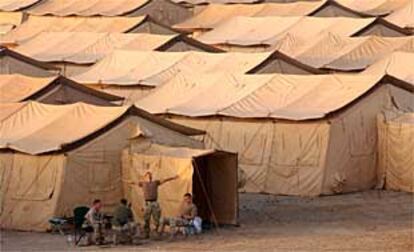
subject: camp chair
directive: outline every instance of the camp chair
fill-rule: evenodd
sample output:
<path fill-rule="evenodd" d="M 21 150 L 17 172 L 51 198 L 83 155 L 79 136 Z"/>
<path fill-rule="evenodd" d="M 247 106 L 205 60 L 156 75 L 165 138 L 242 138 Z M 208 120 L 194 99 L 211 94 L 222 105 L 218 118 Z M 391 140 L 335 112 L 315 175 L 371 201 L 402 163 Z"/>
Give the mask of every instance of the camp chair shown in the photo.
<path fill-rule="evenodd" d="M 69 229 L 68 226 L 70 223 L 70 219 L 62 217 L 54 217 L 48 220 L 48 221 L 51 227 L 51 232 L 57 232 L 63 235 L 65 235 L 67 230 Z"/>
<path fill-rule="evenodd" d="M 74 221 L 74 237 L 75 245 L 78 245 L 82 238 L 88 233 L 93 232 L 93 228 L 90 226 L 84 227 L 83 225 L 85 221 L 85 216 L 89 210 L 89 208 L 84 206 L 79 206 L 81 207 L 77 207 L 73 210 L 74 216 L 73 223 Z"/>

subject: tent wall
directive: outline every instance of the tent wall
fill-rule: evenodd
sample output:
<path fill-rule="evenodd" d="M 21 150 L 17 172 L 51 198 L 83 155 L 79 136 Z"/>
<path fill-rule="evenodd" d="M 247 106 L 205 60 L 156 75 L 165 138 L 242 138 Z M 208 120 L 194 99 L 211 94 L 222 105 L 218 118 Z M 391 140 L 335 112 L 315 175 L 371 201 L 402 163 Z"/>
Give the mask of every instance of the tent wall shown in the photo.
<path fill-rule="evenodd" d="M 0 216 L 2 216 L 3 210 L 3 203 L 5 196 L 7 192 L 6 190 L 9 183 L 10 177 L 11 168 L 13 161 L 13 153 L 9 152 L 0 152 Z"/>
<path fill-rule="evenodd" d="M 201 48 L 193 45 L 192 45 L 181 40 L 177 40 L 173 42 L 173 43 L 163 50 L 161 51 L 172 52 L 178 52 L 195 51 L 206 51 Z"/>
<path fill-rule="evenodd" d="M 263 67 L 259 68 L 255 72 L 255 73 L 260 74 L 277 73 L 290 74 L 313 74 L 292 64 L 284 60 L 280 59 L 270 59 Z"/>
<path fill-rule="evenodd" d="M 76 75 L 81 74 L 87 71 L 93 64 L 76 64 L 64 62 L 57 62 L 55 63 L 50 63 L 50 65 L 57 68 L 61 70 L 61 74 L 68 77 Z"/>
<path fill-rule="evenodd" d="M 128 32 L 131 33 L 147 33 L 156 34 L 167 35 L 176 34 L 174 31 L 168 28 L 161 25 L 155 23 L 151 21 L 146 21 L 143 23 L 138 25 L 138 26 Z"/>
<path fill-rule="evenodd" d="M 14 154 L 10 165 L 10 161 L 6 170 L 8 177 L 4 180 L 8 182 L 4 185 L 3 208 L 0 217 L 1 228 L 11 229 L 44 231 L 48 226 L 48 219 L 56 214 L 56 204 L 61 192 L 61 187 L 66 160 L 66 158 L 63 154 L 51 155 L 34 156 L 22 154 Z"/>
<path fill-rule="evenodd" d="M 107 100 L 92 94 L 86 93 L 88 92 L 83 92 L 68 85 L 59 85 L 50 90 L 36 99 L 37 101 L 48 104 L 70 104 L 78 102 L 82 102 L 102 106 L 112 106 L 111 102 Z"/>
<path fill-rule="evenodd" d="M 378 124 L 379 144 L 378 148 L 379 154 L 379 161 L 378 178 L 380 187 L 383 188 L 385 183 L 385 188 L 391 190 L 411 192 L 414 192 L 414 123 L 409 123 L 397 122 L 392 120 L 388 121 L 383 117 L 378 119 Z"/>
<path fill-rule="evenodd" d="M 219 149 L 238 153 L 239 173 L 239 181 L 242 191 L 295 195 L 317 195 L 321 193 L 324 163 L 329 134 L 329 126 L 326 122 L 308 123 L 296 123 L 274 122 L 266 120 L 241 120 L 210 118 L 206 119 L 200 119 L 177 117 L 172 117 L 173 122 L 204 130 L 208 133 L 204 138 L 204 142 L 207 148 Z"/>
<path fill-rule="evenodd" d="M 164 24 L 171 26 L 191 17 L 191 11 L 184 7 L 169 0 L 150 0 L 148 3 L 133 12 L 128 15 L 131 16 L 136 16 L 149 15 L 156 20 Z"/>
<path fill-rule="evenodd" d="M 329 1 L 325 6 L 321 8 L 317 11 L 312 14 L 312 16 L 319 17 L 345 17 L 360 18 L 360 16 L 356 14 L 351 12 L 332 4 L 329 4 Z"/>
<path fill-rule="evenodd" d="M 55 75 L 55 74 L 36 66 L 17 59 L 9 56 L 1 56 L 0 59 L 0 74 L 15 74 L 17 73 L 29 76 L 42 77 L 46 77 L 50 76 Z"/>
<path fill-rule="evenodd" d="M 408 36 L 398 31 L 385 26 L 382 24 L 378 23 L 374 23 L 374 24 L 365 29 L 359 33 L 358 32 L 358 36 L 371 36 L 375 35 L 381 37 L 397 37 Z"/>
<path fill-rule="evenodd" d="M 331 120 L 331 130 L 324 181 L 323 194 L 327 194 L 357 191 L 369 189 L 375 186 L 377 182 L 377 123 L 377 115 L 386 110 L 392 109 L 394 105 L 392 102 L 411 98 L 411 104 L 414 105 L 413 95 L 407 92 L 390 85 L 382 86 L 377 90 L 343 113 Z M 399 90 L 399 92 L 394 91 Z"/>
<path fill-rule="evenodd" d="M 153 91 L 153 87 L 139 86 L 140 85 L 134 86 L 126 86 L 106 85 L 102 85 L 100 88 L 98 84 L 94 88 L 100 91 L 108 93 L 114 95 L 119 96 L 124 98 L 123 105 L 129 105 L 133 104 L 142 98 L 147 95 L 152 91 Z M 95 86 L 93 85 L 87 85 L 90 86 Z"/>

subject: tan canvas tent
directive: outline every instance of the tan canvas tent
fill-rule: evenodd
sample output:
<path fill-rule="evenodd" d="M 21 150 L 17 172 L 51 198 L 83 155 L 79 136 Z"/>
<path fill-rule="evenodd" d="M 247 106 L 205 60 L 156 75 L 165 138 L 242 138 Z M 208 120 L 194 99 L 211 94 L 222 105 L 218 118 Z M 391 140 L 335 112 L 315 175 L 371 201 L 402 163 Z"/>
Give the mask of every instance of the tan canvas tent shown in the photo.
<path fill-rule="evenodd" d="M 190 192 L 193 194 L 194 200 L 199 209 L 199 215 L 204 220 L 225 224 L 237 224 L 238 206 L 237 155 L 224 152 L 219 152 L 211 150 L 198 150 L 186 148 L 174 148 L 162 146 L 154 144 L 133 144 L 128 149 L 124 150 L 122 171 L 125 193 L 135 209 L 140 213 L 140 219 L 144 214 L 138 209 L 143 209 L 142 190 L 130 184 L 129 181 L 136 181 L 141 177 L 149 170 L 153 173 L 155 177 L 170 177 L 179 174 L 181 181 L 168 184 L 160 188 L 159 195 L 160 202 L 162 202 L 162 209 L 164 216 L 177 216 L 178 206 L 181 201 L 184 194 Z"/>
<path fill-rule="evenodd" d="M 389 113 L 379 117 L 378 121 L 379 139 L 379 186 L 386 189 L 399 191 L 414 192 L 414 113 Z"/>
<path fill-rule="evenodd" d="M 28 13 L 35 15 L 71 16 L 135 16 L 149 15 L 158 21 L 168 25 L 172 25 L 191 17 L 191 11 L 182 6 L 168 0 L 119 0 L 115 1 L 101 0 L 88 1 L 80 0 L 48 0 L 40 3 L 29 9 Z"/>
<path fill-rule="evenodd" d="M 407 28 L 413 30 L 414 28 L 414 0 L 410 0 L 407 4 L 402 7 L 386 17 L 384 18 L 388 21 L 398 26 L 403 28 Z"/>
<path fill-rule="evenodd" d="M 269 3 L 247 4 L 212 4 L 208 5 L 203 9 L 192 17 L 174 26 L 176 28 L 181 30 L 194 32 L 200 30 L 210 30 L 220 23 L 234 17 L 239 16 L 259 17 L 268 16 L 305 16 L 311 13 L 320 7 L 325 1 L 298 1 L 300 2 L 284 3 Z"/>
<path fill-rule="evenodd" d="M 79 74 L 85 71 L 92 65 L 111 53 L 116 49 L 120 49 L 138 51 L 149 51 L 153 50 L 162 51 L 188 51 L 192 50 L 197 51 L 220 52 L 221 50 L 215 48 L 201 43 L 184 35 L 163 35 L 144 33 L 105 33 L 83 32 L 43 32 L 17 47 L 14 50 L 22 54 L 40 61 L 48 63 L 60 69 L 63 75 L 68 76 Z"/>
<path fill-rule="evenodd" d="M 54 104 L 67 104 L 79 102 L 83 102 L 91 104 L 111 106 L 115 102 L 121 102 L 123 98 L 98 91 L 74 82 L 61 76 L 47 77 L 31 77 L 18 74 L 12 74 L 10 75 L 0 75 L 0 103 L 5 103 L 20 102 L 30 100 L 35 100 L 43 103 Z"/>
<path fill-rule="evenodd" d="M 69 105 L 47 105 L 34 102 L 28 102 L 21 105 L 0 104 L 6 110 L 0 109 L 0 149 L 0 168 L 2 179 L 0 186 L 0 228 L 44 231 L 48 226 L 47 220 L 54 216 L 70 216 L 74 207 L 81 205 L 89 205 L 93 199 L 100 198 L 104 203 L 106 211 L 110 211 L 124 195 L 121 168 L 122 151 L 133 141 L 137 144 L 142 143 L 162 145 L 174 147 L 201 148 L 201 143 L 185 136 L 202 133 L 201 131 L 188 128 L 160 119 L 134 107 L 101 107 L 80 103 Z M 5 117 L 4 113 L 13 108 L 15 112 Z M 183 179 L 179 179 L 174 183 L 188 183 Z M 232 207 L 236 202 L 228 202 Z"/>
<path fill-rule="evenodd" d="M 205 130 L 207 134 L 204 138 L 205 146 L 239 153 L 239 166 L 243 174 L 239 179 L 244 185 L 242 191 L 309 196 L 355 191 L 371 188 L 376 184 L 377 151 L 376 128 L 376 115 L 385 109 L 396 106 L 413 111 L 414 107 L 414 86 L 410 84 L 380 75 L 282 75 L 239 75 L 221 76 L 211 74 L 202 76 L 181 76 L 158 88 L 135 104 L 151 112 L 164 115 L 171 120 L 192 127 Z"/>
<path fill-rule="evenodd" d="M 0 35 L 3 35 L 10 31 L 14 28 L 22 23 L 23 19 L 23 13 L 21 12 L 6 12 L 0 11 Z"/>
<path fill-rule="evenodd" d="M 108 92 L 125 98 L 125 103 L 129 104 L 134 102 L 148 93 L 151 89 L 164 83 L 179 73 L 184 72 L 188 73 L 195 72 L 223 72 L 246 73 L 271 73 L 320 74 L 324 72 L 307 66 L 279 52 L 269 53 L 214 53 L 192 52 L 177 53 L 153 52 L 140 52 L 120 50 L 116 50 L 88 70 L 83 74 L 72 76 L 73 79 L 83 84 L 90 85 Z"/>
<path fill-rule="evenodd" d="M 381 37 L 375 36 L 353 37 L 344 37 L 329 33 L 311 43 L 297 50 L 293 47 L 288 49 L 292 56 L 299 61 L 305 64 L 318 68 L 330 69 L 338 71 L 352 71 L 363 70 L 368 66 L 385 57 L 394 51 L 402 51 L 414 52 L 414 36 L 404 37 Z"/>
<path fill-rule="evenodd" d="M 0 10 L 3 11 L 18 11 L 29 7 L 41 1 L 42 0 L 2 0 L 0 3 Z"/>
<path fill-rule="evenodd" d="M 332 18 L 304 17 L 235 17 L 220 24 L 212 30 L 204 33 L 196 38 L 204 43 L 217 46 L 226 50 L 255 50 L 267 46 L 271 48 L 288 35 L 296 37 L 305 40 L 311 37 L 318 37 L 327 33 L 332 33 L 341 36 L 365 36 L 369 35 L 394 36 L 405 36 L 409 34 L 408 32 L 387 22 L 382 19 L 368 18 L 344 18 L 346 17 Z"/>
<path fill-rule="evenodd" d="M 71 16 L 67 17 L 45 16 L 39 16 L 29 15 L 27 21 L 1 38 L 0 42 L 8 44 L 19 44 L 30 39 L 43 32 L 98 32 L 139 33 L 146 33 L 169 34 L 176 33 L 173 30 L 163 25 L 152 20 L 149 16 L 127 17 L 75 17 Z"/>
<path fill-rule="evenodd" d="M 59 69 L 55 68 L 50 65 L 46 64 L 30 58 L 11 50 L 4 47 L 0 47 L 0 74 L 21 74 L 29 76 L 44 77 L 55 75 L 59 73 Z"/>

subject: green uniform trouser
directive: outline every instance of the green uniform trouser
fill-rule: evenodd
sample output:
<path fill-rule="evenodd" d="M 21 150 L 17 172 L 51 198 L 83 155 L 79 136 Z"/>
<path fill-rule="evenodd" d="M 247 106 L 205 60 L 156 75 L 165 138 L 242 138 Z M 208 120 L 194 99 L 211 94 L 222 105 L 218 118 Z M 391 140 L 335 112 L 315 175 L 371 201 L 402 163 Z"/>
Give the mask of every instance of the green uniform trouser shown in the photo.
<path fill-rule="evenodd" d="M 161 215 L 161 209 L 157 201 L 147 201 L 145 202 L 144 215 L 144 231 L 146 236 L 148 236 L 150 232 L 150 223 L 151 217 L 152 215 L 157 232 L 159 227 Z"/>

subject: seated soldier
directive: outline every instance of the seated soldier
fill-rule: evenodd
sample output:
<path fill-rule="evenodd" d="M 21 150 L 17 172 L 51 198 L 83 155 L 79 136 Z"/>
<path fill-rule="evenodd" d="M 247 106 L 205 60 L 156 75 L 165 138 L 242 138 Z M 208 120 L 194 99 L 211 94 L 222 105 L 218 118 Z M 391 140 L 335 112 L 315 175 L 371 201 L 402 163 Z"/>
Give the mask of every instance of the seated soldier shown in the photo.
<path fill-rule="evenodd" d="M 190 225 L 191 222 L 196 218 L 197 214 L 197 208 L 195 204 L 193 203 L 192 196 L 189 192 L 184 195 L 184 198 L 179 210 L 179 215 L 175 217 L 163 218 L 162 221 L 161 227 L 160 234 L 162 234 L 166 225 L 169 225 L 171 230 L 171 236 L 174 237 L 177 232 L 177 227 Z"/>
<path fill-rule="evenodd" d="M 113 237 L 114 241 L 114 244 L 118 244 L 119 241 L 121 237 L 127 237 L 127 239 L 132 243 L 133 239 L 137 232 L 137 227 L 135 223 L 134 224 L 133 214 L 131 209 L 128 205 L 128 203 L 126 199 L 121 199 L 120 202 L 119 206 L 115 209 L 113 216 L 112 223 L 112 227 L 115 232 Z"/>
<path fill-rule="evenodd" d="M 101 200 L 97 199 L 95 199 L 91 207 L 85 216 L 86 222 L 86 224 L 91 225 L 89 226 L 93 227 L 94 232 L 89 234 L 88 237 L 88 244 L 94 243 L 95 244 L 102 244 L 104 240 L 104 220 L 103 215 L 100 211 L 102 207 L 102 205 Z"/>

